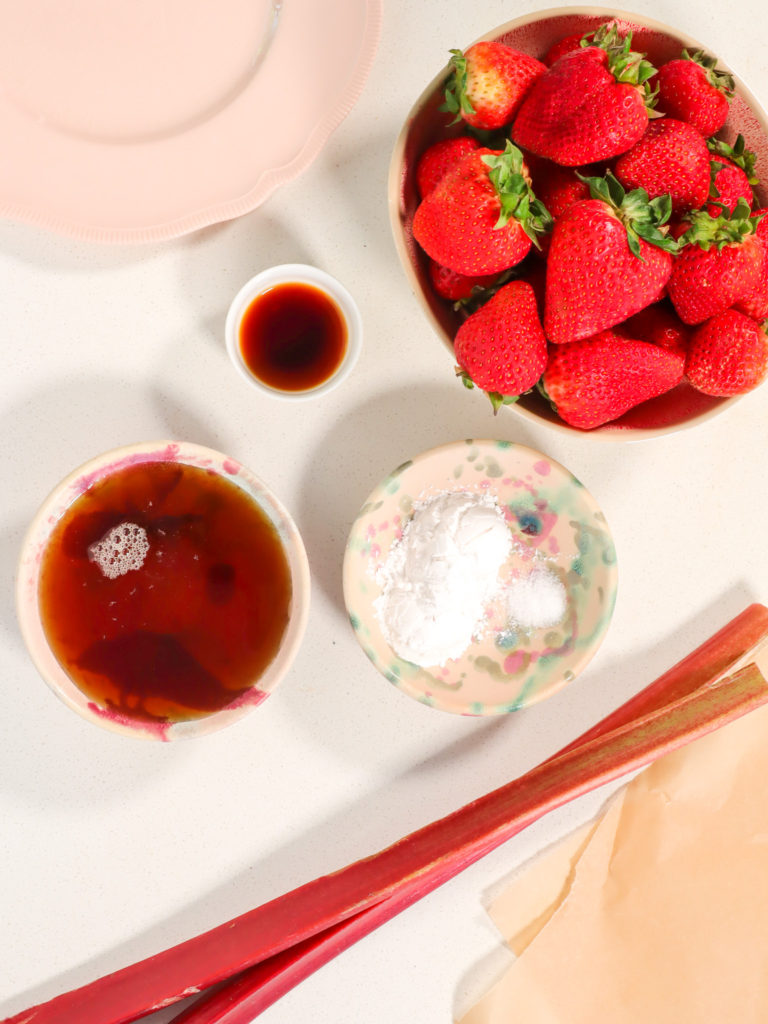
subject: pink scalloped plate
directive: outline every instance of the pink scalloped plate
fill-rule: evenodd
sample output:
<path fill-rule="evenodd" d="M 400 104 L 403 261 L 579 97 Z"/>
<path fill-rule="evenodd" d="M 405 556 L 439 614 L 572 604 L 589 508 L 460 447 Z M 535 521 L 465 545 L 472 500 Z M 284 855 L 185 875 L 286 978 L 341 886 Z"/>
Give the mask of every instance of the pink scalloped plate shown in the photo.
<path fill-rule="evenodd" d="M 3 31 L 0 41 L 0 216 L 33 223 L 78 238 L 106 242 L 144 242 L 168 239 L 252 211 L 279 186 L 305 171 L 358 99 L 373 62 L 381 28 L 381 0 L 206 0 L 67 0 L 0 0 Z"/>

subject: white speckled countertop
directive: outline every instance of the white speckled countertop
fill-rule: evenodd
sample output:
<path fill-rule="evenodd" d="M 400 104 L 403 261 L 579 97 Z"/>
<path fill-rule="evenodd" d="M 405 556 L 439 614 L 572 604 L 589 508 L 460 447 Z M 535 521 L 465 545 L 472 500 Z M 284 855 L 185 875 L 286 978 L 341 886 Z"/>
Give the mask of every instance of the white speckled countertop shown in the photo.
<path fill-rule="evenodd" d="M 460 388 L 444 349 L 424 318 L 399 266 L 387 218 L 386 181 L 390 151 L 409 106 L 455 48 L 524 11 L 498 0 L 476 5 L 385 0 L 380 50 L 364 92 L 310 169 L 245 217 L 163 244 L 136 247 L 88 245 L 8 221 L 0 223 L 0 302 L 5 363 L 0 379 L 3 488 L 0 705 L 0 1018 L 178 942 L 316 876 L 371 852 L 500 784 L 546 757 L 674 663 L 753 600 L 768 602 L 768 553 L 762 527 L 768 502 L 767 389 L 745 398 L 732 412 L 697 429 L 637 445 L 607 443 L 530 426 L 505 409 L 495 420 L 484 396 Z M 306 640 L 288 677 L 262 707 L 230 729 L 187 744 L 141 744 L 93 727 L 57 701 L 37 675 L 18 636 L 11 583 L 23 531 L 41 500 L 66 473 L 99 451 L 158 436 L 184 438 L 227 452 L 262 476 L 291 510 L 305 539 L 313 574 L 313 600 Z M 547 702 L 500 720 L 462 719 L 420 706 L 390 686 L 364 657 L 345 618 L 340 569 L 346 535 L 359 505 L 382 476 L 411 455 L 451 439 L 492 436 L 521 442 L 551 455 L 581 479 L 601 504 L 614 534 L 621 578 L 615 616 L 605 644 L 579 680 Z M 262 1014 L 264 1024 L 394 1024 L 444 1024 L 463 1011 L 509 960 L 482 906 L 492 887 L 601 804 L 597 793 L 544 820 L 339 957 Z M 336 275 L 358 299 L 365 326 L 364 351 L 353 374 L 341 389 L 300 407 L 257 395 L 234 372 L 224 348 L 223 327 L 228 301 L 251 274 L 277 262 L 311 262 Z M 755 29 L 764 15 L 756 0 L 729 7 L 727 19 L 713 0 L 636 1 L 633 9 L 695 35 L 736 69 L 757 96 L 768 102 L 768 69 Z"/>

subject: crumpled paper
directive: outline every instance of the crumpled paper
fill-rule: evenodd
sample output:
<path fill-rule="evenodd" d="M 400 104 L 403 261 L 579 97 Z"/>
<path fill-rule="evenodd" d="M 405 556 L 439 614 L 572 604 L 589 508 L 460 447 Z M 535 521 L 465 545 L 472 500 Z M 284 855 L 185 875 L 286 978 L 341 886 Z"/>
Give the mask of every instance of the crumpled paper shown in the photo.
<path fill-rule="evenodd" d="M 768 1020 L 768 708 L 763 708 L 659 760 L 610 800 L 602 816 L 536 860 L 494 902 L 489 913 L 517 957 L 505 975 L 464 1018 L 460 1024 L 704 1024 L 766 1024 Z"/>

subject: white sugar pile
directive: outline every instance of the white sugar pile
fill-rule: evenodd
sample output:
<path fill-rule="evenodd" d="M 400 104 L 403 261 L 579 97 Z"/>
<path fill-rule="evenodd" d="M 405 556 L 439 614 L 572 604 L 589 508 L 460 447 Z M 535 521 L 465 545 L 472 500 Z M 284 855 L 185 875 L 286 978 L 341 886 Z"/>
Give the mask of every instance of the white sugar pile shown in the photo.
<path fill-rule="evenodd" d="M 549 569 L 537 565 L 528 575 L 514 578 L 508 582 L 506 599 L 507 613 L 511 622 L 525 629 L 533 629 L 554 626 L 563 619 L 567 606 L 567 599 L 565 586 L 559 577 Z"/>

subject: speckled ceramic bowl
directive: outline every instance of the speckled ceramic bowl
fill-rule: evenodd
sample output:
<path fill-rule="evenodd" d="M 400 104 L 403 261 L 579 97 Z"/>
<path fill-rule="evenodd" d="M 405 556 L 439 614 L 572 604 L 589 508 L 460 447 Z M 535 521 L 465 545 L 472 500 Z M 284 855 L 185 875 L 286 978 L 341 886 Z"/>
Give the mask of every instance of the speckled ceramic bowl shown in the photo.
<path fill-rule="evenodd" d="M 266 699 L 288 670 L 298 650 L 307 623 L 310 589 L 308 561 L 302 540 L 290 516 L 276 497 L 259 478 L 233 459 L 207 448 L 190 443 L 162 441 L 142 443 L 107 452 L 76 470 L 58 485 L 41 506 L 28 531 L 22 547 L 16 586 L 17 612 L 22 634 L 30 654 L 41 676 L 67 705 L 88 720 L 113 731 L 141 738 L 167 741 L 207 734 L 235 721 Z M 80 690 L 56 658 L 49 644 L 41 619 L 38 598 L 42 557 L 51 534 L 60 518 L 72 503 L 98 481 L 120 469 L 152 462 L 173 462 L 205 469 L 226 478 L 250 496 L 275 529 L 287 560 L 291 587 L 289 617 L 274 657 L 250 688 L 240 693 L 225 707 L 201 717 L 173 722 L 132 718 L 126 710 L 100 705 Z"/>
<path fill-rule="evenodd" d="M 611 535 L 599 506 L 580 482 L 560 464 L 529 448 L 506 441 L 463 440 L 428 451 L 399 466 L 381 482 L 363 505 L 353 525 L 346 548 L 343 575 L 345 602 L 355 634 L 366 655 L 386 678 L 405 693 L 434 708 L 466 715 L 493 715 L 513 711 L 546 698 L 577 677 L 601 645 L 612 617 L 617 585 L 616 557 Z M 541 628 L 523 628 L 510 621 L 504 588 L 485 610 L 485 626 L 463 655 L 440 666 L 420 667 L 397 656 L 384 638 L 376 602 L 382 591 L 380 570 L 400 537 L 416 503 L 452 490 L 494 495 L 512 533 L 512 552 L 498 575 L 503 582 L 524 576 L 533 569 L 545 569 L 564 584 L 565 612 L 557 625 Z"/>
<path fill-rule="evenodd" d="M 411 109 L 398 138 L 391 159 L 388 190 L 390 219 L 397 250 L 410 285 L 431 324 L 452 358 L 454 336 L 462 320 L 459 314 L 433 291 L 429 280 L 427 258 L 413 238 L 411 224 L 419 200 L 414 175 L 419 157 L 428 146 L 451 133 L 444 128 L 451 116 L 438 112 L 449 70 L 448 65 L 435 76 Z M 656 66 L 679 55 L 682 48 L 717 53 L 716 39 L 705 45 L 687 35 L 650 18 L 606 7 L 559 7 L 528 13 L 490 31 L 480 38 L 498 40 L 540 59 L 556 41 L 571 34 L 588 32 L 607 20 L 616 19 L 620 29 L 633 31 L 633 48 L 646 52 Z M 639 440 L 698 425 L 733 407 L 739 398 L 715 398 L 704 395 L 683 383 L 667 394 L 638 406 L 615 421 L 588 432 L 589 436 L 608 440 Z M 760 104 L 742 81 L 735 74 L 736 88 L 727 123 L 719 135 L 731 143 L 740 132 L 757 156 L 756 173 L 761 180 L 768 181 L 768 119 Z M 535 391 L 507 408 L 514 414 L 571 434 L 578 431 L 560 420 L 545 400 Z M 437 373 L 451 374 L 451 362 L 436 358 Z M 768 202 L 766 190 L 758 185 L 755 190 L 760 206 Z"/>

